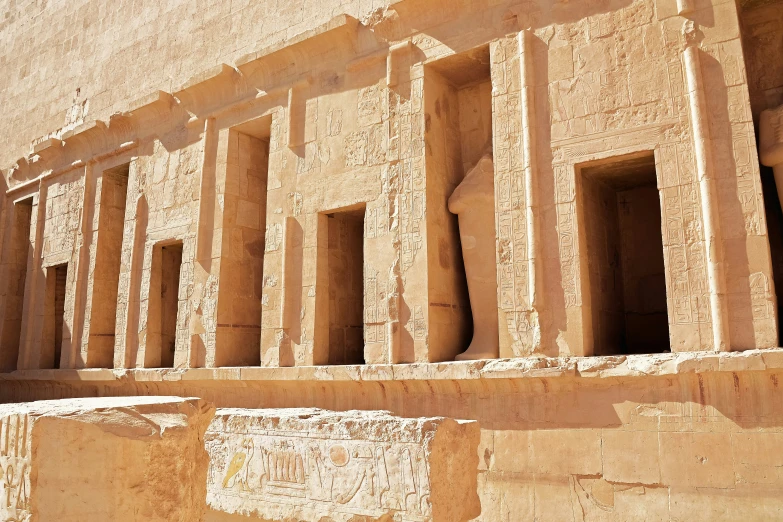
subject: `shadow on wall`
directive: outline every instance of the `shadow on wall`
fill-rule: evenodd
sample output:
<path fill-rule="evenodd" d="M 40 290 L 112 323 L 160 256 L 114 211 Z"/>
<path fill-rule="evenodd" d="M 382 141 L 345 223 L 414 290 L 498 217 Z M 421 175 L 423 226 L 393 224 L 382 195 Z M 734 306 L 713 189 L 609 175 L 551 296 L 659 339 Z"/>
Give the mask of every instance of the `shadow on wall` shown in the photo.
<path fill-rule="evenodd" d="M 755 259 L 766 259 L 769 255 L 769 244 L 766 236 L 766 219 L 762 200 L 758 199 L 754 171 L 758 161 L 752 149 L 756 144 L 746 136 L 737 135 L 731 122 L 738 120 L 738 115 L 728 113 L 733 106 L 730 93 L 742 89 L 743 77 L 730 67 L 726 67 L 702 49 L 699 56 L 705 83 L 708 109 L 711 116 L 711 134 L 715 173 L 715 189 L 717 193 L 726 275 L 726 290 L 728 294 L 728 313 L 732 320 L 730 331 L 730 346 L 734 350 L 777 346 L 777 338 L 770 338 L 760 321 L 775 320 L 774 289 L 760 268 L 756 270 L 753 265 Z M 751 114 L 744 114 L 744 119 L 749 134 L 752 128 Z M 727 86 L 727 76 L 733 85 Z"/>
<path fill-rule="evenodd" d="M 783 210 L 778 196 L 772 168 L 762 166 L 760 174 L 764 199 L 764 204 L 766 212 L 768 237 L 772 262 L 772 270 L 774 281 L 774 291 L 776 296 L 783 295 Z M 781 313 L 778 313 L 778 332 L 782 331 Z"/>

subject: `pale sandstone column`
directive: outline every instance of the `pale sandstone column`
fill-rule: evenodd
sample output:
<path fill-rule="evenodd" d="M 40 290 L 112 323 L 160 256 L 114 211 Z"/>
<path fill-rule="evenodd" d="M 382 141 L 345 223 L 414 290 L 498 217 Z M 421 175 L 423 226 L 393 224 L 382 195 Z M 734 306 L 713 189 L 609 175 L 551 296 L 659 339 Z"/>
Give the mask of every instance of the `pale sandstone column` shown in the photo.
<path fill-rule="evenodd" d="M 500 357 L 527 356 L 540 350 L 541 330 L 539 311 L 542 305 L 541 276 L 538 265 L 541 258 L 539 247 L 537 185 L 536 175 L 535 104 L 534 96 L 535 82 L 531 44 L 533 35 L 524 30 L 515 37 L 508 37 L 492 43 L 490 48 L 493 102 L 493 148 L 495 167 L 495 201 L 497 245 L 496 259 L 498 292 L 496 307 L 499 318 Z"/>
<path fill-rule="evenodd" d="M 473 519 L 482 512 L 477 493 L 479 422 L 441 418 L 401 418 L 384 411 L 359 411 L 335 412 L 317 409 L 219 409 L 205 436 L 205 443 L 210 460 L 207 484 L 207 504 L 213 510 L 283 522 L 291 520 L 329 520 L 333 522 L 403 520 L 425 522 L 460 522 Z"/>
<path fill-rule="evenodd" d="M 709 122 L 709 117 L 699 56 L 699 42 L 696 30 L 692 21 L 686 21 L 683 30 L 685 45 L 683 60 L 685 68 L 690 109 L 689 113 L 699 182 L 705 241 L 707 250 L 707 266 L 713 336 L 714 351 L 730 351 L 726 305 L 725 274 L 720 229 L 718 202 L 715 189 Z"/>
<path fill-rule="evenodd" d="M 0 405 L 0 465 L 3 475 L 0 485 L 0 519 L 6 521 L 47 522 L 124 521 L 201 521 L 204 506 L 207 460 L 202 440 L 215 409 L 201 399 L 184 399 L 177 397 L 126 397 L 55 400 L 30 403 Z"/>
<path fill-rule="evenodd" d="M 496 311 L 497 289 L 495 258 L 494 215 L 494 171 L 491 153 L 487 152 L 467 174 L 461 184 L 455 189 L 448 202 L 449 211 L 459 216 L 459 230 L 473 321 L 473 338 L 467 350 L 456 357 L 457 360 L 497 358 L 499 354 L 498 323 L 498 315 Z"/>
<path fill-rule="evenodd" d="M 196 238 L 194 272 L 194 285 L 202 290 L 199 294 L 203 296 L 199 306 L 195 307 L 189 326 L 190 336 L 186 360 L 180 362 L 187 367 L 197 367 L 204 366 L 207 358 L 207 352 L 211 352 L 213 360 L 215 345 L 214 341 L 217 322 L 217 306 L 210 298 L 216 299 L 208 289 L 217 284 L 213 273 L 213 261 L 219 269 L 219 259 L 213 260 L 213 240 L 215 224 L 216 195 L 216 152 L 218 136 L 215 126 L 215 118 L 206 118 L 204 122 L 204 131 L 198 209 L 198 226 Z"/>
<path fill-rule="evenodd" d="M 536 86 L 532 46 L 533 33 L 529 30 L 523 30 L 518 34 L 520 54 L 521 82 L 522 135 L 526 217 L 528 281 L 528 301 L 538 326 L 533 332 L 531 348 L 535 351 L 540 348 L 541 338 L 541 311 L 543 307 L 544 291 L 542 284 L 540 265 L 542 258 L 540 253 L 539 220 L 537 147 L 536 134 L 535 90 Z"/>
<path fill-rule="evenodd" d="M 75 286 L 75 300 L 71 348 L 66 356 L 64 368 L 82 368 L 87 366 L 89 335 L 85 340 L 84 333 L 89 327 L 85 325 L 87 296 L 89 280 L 92 276 L 90 269 L 90 247 L 92 240 L 93 219 L 95 212 L 95 189 L 94 162 L 90 161 L 85 165 L 83 198 L 80 219 L 80 228 L 77 241 L 78 247 Z"/>

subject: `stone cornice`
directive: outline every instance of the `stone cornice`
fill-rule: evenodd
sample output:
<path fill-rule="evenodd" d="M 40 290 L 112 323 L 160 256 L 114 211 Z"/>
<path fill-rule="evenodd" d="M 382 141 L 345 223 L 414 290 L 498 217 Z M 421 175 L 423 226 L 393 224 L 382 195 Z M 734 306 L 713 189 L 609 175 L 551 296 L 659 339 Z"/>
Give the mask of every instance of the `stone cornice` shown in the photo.
<path fill-rule="evenodd" d="M 309 62 L 308 57 L 328 40 L 328 47 L 343 46 L 357 47 L 362 24 L 355 18 L 342 14 L 313 29 L 292 35 L 280 43 L 240 57 L 234 65 L 220 64 L 198 73 L 176 89 L 174 93 L 157 90 L 129 103 L 126 109 L 113 115 L 106 121 L 94 120 L 65 133 L 61 139 L 55 138 L 46 139 L 36 145 L 32 154 L 21 158 L 5 171 L 9 179 L 9 193 L 31 181 L 37 181 L 43 177 L 50 178 L 73 169 L 71 165 L 77 162 L 85 163 L 95 160 L 97 156 L 111 155 L 128 142 L 140 140 L 139 133 L 158 125 L 169 123 L 184 114 L 190 114 L 192 119 L 197 119 L 220 108 L 229 108 L 245 101 L 277 93 L 288 85 L 303 81 L 302 75 L 282 80 L 274 86 L 270 75 L 293 63 L 305 68 Z M 370 47 L 377 47 L 377 42 L 371 43 Z M 363 49 L 360 55 L 369 50 Z"/>

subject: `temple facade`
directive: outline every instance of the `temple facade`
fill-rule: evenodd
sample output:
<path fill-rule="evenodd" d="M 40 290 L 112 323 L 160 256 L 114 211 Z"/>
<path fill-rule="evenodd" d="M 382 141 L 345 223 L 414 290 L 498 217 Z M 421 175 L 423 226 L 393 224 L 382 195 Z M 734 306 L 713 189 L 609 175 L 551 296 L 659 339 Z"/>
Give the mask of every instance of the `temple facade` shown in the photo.
<path fill-rule="evenodd" d="M 0 108 L 0 402 L 133 395 L 195 396 L 223 408 L 246 408 L 251 431 L 292 469 L 254 490 L 216 446 L 239 448 L 246 442 L 220 409 L 210 428 L 207 521 L 318 519 L 326 513 L 372 520 L 428 521 L 783 519 L 783 403 L 778 383 L 783 377 L 777 294 L 783 281 L 783 0 L 365 0 L 186 2 L 80 0 L 7 5 L 0 26 Z M 393 439 L 395 459 L 357 442 L 345 456 L 325 445 L 336 478 L 350 459 L 369 459 L 346 484 L 367 497 L 357 505 L 312 483 L 313 442 L 289 443 L 253 413 L 257 408 L 384 410 L 405 419 L 441 417 L 460 421 L 459 451 L 478 455 L 478 464 L 430 465 L 405 477 L 403 453 L 427 437 Z M 444 494 L 452 465 L 471 504 L 455 515 L 447 496 L 426 505 L 422 483 Z M 399 501 L 383 504 L 380 461 L 402 468 Z M 302 492 L 268 507 L 282 487 Z M 327 507 L 318 512 L 299 509 L 317 500 Z M 404 490 L 410 486 L 420 496 L 409 506 Z"/>

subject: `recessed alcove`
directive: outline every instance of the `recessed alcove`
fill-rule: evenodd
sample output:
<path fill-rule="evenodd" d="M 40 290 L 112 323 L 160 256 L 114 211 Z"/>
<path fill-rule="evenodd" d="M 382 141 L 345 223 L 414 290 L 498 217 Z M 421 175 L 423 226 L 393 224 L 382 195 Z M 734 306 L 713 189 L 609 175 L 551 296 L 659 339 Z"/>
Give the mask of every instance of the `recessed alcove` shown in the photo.
<path fill-rule="evenodd" d="M 174 366 L 178 320 L 180 276 L 182 262 L 183 246 L 180 240 L 154 245 L 151 268 L 146 341 L 145 367 L 155 367 L 170 368 Z"/>
<path fill-rule="evenodd" d="M 64 334 L 65 305 L 68 273 L 68 264 L 46 267 L 46 285 L 44 309 L 44 327 L 40 367 L 48 369 L 55 369 L 60 368 Z"/>
<path fill-rule="evenodd" d="M 329 325 L 328 364 L 336 365 L 347 364 L 364 364 L 364 323 L 363 319 L 364 295 L 364 228 L 365 206 L 361 205 L 326 213 L 328 232 L 328 285 L 329 307 L 328 311 Z"/>
<path fill-rule="evenodd" d="M 492 144 L 492 92 L 489 45 L 445 57 L 426 64 L 424 73 L 425 133 L 428 200 L 427 217 L 428 242 L 436 253 L 431 258 L 428 275 L 430 301 L 429 314 L 430 321 L 429 344 L 431 361 L 449 361 L 466 349 L 473 339 L 474 327 L 457 216 L 448 210 L 448 201 L 453 192 Z M 486 229 L 486 235 L 494 235 L 494 228 Z"/>
<path fill-rule="evenodd" d="M 589 312 L 592 323 L 594 355 L 657 353 L 670 350 L 660 204 L 654 155 L 651 151 L 615 157 L 577 167 L 580 177 L 582 214 L 584 221 L 584 230 L 589 282 Z"/>
<path fill-rule="evenodd" d="M 225 200 L 236 215 L 225 214 L 222 233 L 224 238 L 231 237 L 231 242 L 224 243 L 221 258 L 221 294 L 218 300 L 218 320 L 215 365 L 220 366 L 252 366 L 260 364 L 260 349 L 262 314 L 263 277 L 265 254 L 265 233 L 267 213 L 267 188 L 269 164 L 271 126 L 272 116 L 263 116 L 228 129 L 227 157 L 217 159 L 225 164 Z"/>

